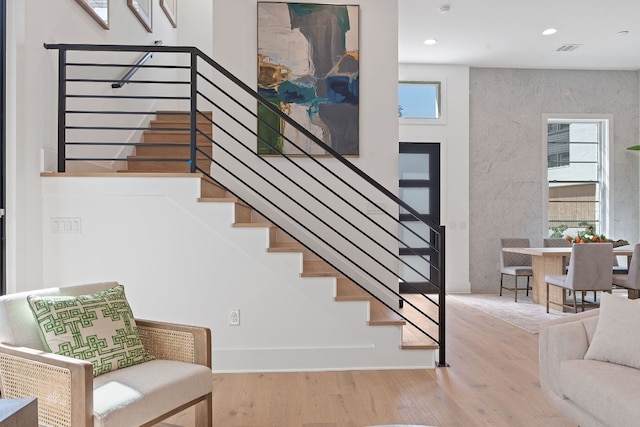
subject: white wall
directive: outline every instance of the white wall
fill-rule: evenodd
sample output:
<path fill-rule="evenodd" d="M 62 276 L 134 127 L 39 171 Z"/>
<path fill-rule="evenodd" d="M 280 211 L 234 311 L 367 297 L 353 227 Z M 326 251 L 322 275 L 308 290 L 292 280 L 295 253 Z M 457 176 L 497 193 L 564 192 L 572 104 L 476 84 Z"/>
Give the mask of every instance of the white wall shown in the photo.
<path fill-rule="evenodd" d="M 137 20 L 124 1 L 111 1 L 110 30 L 104 30 L 73 0 L 51 2 L 33 1 L 8 2 L 8 56 L 7 70 L 9 85 L 8 111 L 12 112 L 7 123 L 8 138 L 7 203 L 7 291 L 39 288 L 42 284 L 42 205 L 40 191 L 41 152 L 44 148 L 49 155 L 57 151 L 57 51 L 43 49 L 43 43 L 128 43 L 153 44 L 154 40 L 161 39 L 167 44 L 175 44 L 177 32 L 165 17 L 157 0 L 153 0 L 153 33 L 148 33 Z"/>
<path fill-rule="evenodd" d="M 434 65 L 399 64 L 399 81 L 442 81 L 442 101 L 443 119 L 436 124 L 427 124 L 423 121 L 401 120 L 400 129 L 400 142 L 433 142 L 441 144 L 441 223 L 446 226 L 446 292 L 470 292 L 469 269 L 469 140 L 469 68 L 465 66 L 444 66 Z"/>
<path fill-rule="evenodd" d="M 198 203 L 200 179 L 191 177 L 173 178 L 120 177 L 49 177 L 43 179 L 44 287 L 115 280 L 123 283 L 136 317 L 205 326 L 212 330 L 214 372 L 416 368 L 434 367 L 434 351 L 418 350 L 400 350 L 401 326 L 368 326 L 368 302 L 335 302 L 335 278 L 301 278 L 302 257 L 300 253 L 267 253 L 269 230 L 265 227 L 234 228 L 233 203 Z M 75 218 L 80 222 L 77 233 L 57 233 L 51 227 L 52 219 Z M 227 316 L 230 309 L 240 309 L 240 326 L 229 326 Z"/>

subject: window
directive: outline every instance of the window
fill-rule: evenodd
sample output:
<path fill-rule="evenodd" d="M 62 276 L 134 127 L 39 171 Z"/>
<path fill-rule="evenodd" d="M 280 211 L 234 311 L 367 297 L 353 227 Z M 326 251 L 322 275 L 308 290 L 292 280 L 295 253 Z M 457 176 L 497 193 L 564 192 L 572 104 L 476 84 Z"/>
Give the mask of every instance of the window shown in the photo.
<path fill-rule="evenodd" d="M 608 141 L 608 120 L 577 120 L 548 119 L 547 124 L 547 164 L 548 186 L 548 225 L 550 237 L 560 237 L 564 234 L 575 236 L 577 232 L 590 225 L 594 226 L 596 233 L 607 234 L 607 199 L 606 165 Z"/>
<path fill-rule="evenodd" d="M 441 117 L 441 105 L 440 101 L 441 93 L 441 86 L 440 82 L 401 82 L 398 87 L 398 115 L 400 118 L 415 119 L 437 119 Z"/>

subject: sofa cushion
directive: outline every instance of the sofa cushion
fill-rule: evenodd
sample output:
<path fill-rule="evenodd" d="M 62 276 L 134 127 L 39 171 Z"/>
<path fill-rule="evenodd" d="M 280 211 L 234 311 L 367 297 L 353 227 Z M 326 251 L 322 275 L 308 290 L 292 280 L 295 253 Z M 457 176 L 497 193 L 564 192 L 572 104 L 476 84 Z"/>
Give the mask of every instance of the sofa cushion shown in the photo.
<path fill-rule="evenodd" d="M 88 361 L 93 364 L 93 375 L 97 376 L 113 370 L 138 364 L 154 359 L 143 347 L 131 309 L 126 299 L 123 285 L 116 286 L 93 294 L 70 296 L 53 296 L 29 295 L 27 299 L 42 333 L 45 345 L 48 351 L 58 354 Z"/>
<path fill-rule="evenodd" d="M 103 427 L 132 425 L 142 425 L 163 413 L 169 408 L 177 407 L 212 392 L 213 386 L 213 375 L 211 369 L 206 366 L 181 362 L 164 360 L 154 360 L 149 362 L 107 373 L 94 379 L 94 409 L 95 427 Z"/>
<path fill-rule="evenodd" d="M 637 426 L 640 418 L 640 407 L 637 403 L 637 398 L 640 394 L 640 370 L 612 363 L 577 359 L 561 361 L 558 372 L 558 392 L 565 398 L 570 400 L 603 424 L 618 427 Z"/>
<path fill-rule="evenodd" d="M 590 360 L 595 360 L 615 363 L 640 369 L 640 330 L 634 326 L 640 324 L 640 300 L 629 300 L 603 292 L 601 300 L 600 313 L 593 337 L 584 358 Z"/>

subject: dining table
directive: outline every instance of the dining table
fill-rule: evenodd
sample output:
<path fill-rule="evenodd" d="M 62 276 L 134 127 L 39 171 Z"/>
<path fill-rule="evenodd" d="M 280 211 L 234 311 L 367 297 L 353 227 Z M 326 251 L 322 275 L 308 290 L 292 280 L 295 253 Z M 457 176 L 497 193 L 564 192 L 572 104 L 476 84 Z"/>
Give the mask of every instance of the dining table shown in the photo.
<path fill-rule="evenodd" d="M 546 275 L 559 275 L 566 274 L 564 258 L 570 257 L 572 248 L 570 247 L 521 247 L 517 248 L 503 248 L 503 252 L 508 252 L 529 255 L 531 254 L 533 275 L 532 299 L 535 303 L 546 305 L 547 297 L 547 290 L 545 278 Z M 564 311 L 563 303 L 565 305 L 567 296 L 565 289 L 555 286 L 549 286 L 549 292 L 550 302 L 549 306 L 555 310 Z M 622 246 L 613 249 L 613 256 L 627 256 L 627 266 L 633 253 L 633 248 L 629 246 Z"/>

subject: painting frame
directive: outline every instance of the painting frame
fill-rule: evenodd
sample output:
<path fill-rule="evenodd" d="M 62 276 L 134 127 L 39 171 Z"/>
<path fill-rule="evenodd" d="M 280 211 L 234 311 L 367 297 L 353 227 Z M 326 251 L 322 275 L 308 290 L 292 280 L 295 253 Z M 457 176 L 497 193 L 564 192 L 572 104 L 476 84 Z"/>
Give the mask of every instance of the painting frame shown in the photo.
<path fill-rule="evenodd" d="M 152 18 L 153 0 L 127 0 L 128 6 L 138 20 L 149 33 L 153 32 L 152 25 Z"/>
<path fill-rule="evenodd" d="M 160 0 L 160 5 L 171 24 L 175 28 L 177 28 L 177 0 Z"/>
<path fill-rule="evenodd" d="M 301 132 L 289 124 L 267 106 L 258 103 L 258 129 L 257 154 L 264 156 L 274 155 L 323 157 L 332 156 L 334 152 L 345 157 L 359 157 L 359 91 L 360 5 L 257 1 L 257 34 L 258 92 L 273 106 L 286 114 L 327 145 L 327 149 L 307 138 L 300 138 Z"/>
<path fill-rule="evenodd" d="M 106 19 L 100 11 L 105 8 L 99 7 L 97 2 L 89 0 L 76 0 L 77 3 L 105 30 L 109 30 L 109 11 L 110 9 L 109 4 L 110 0 L 103 0 L 106 4 Z"/>

